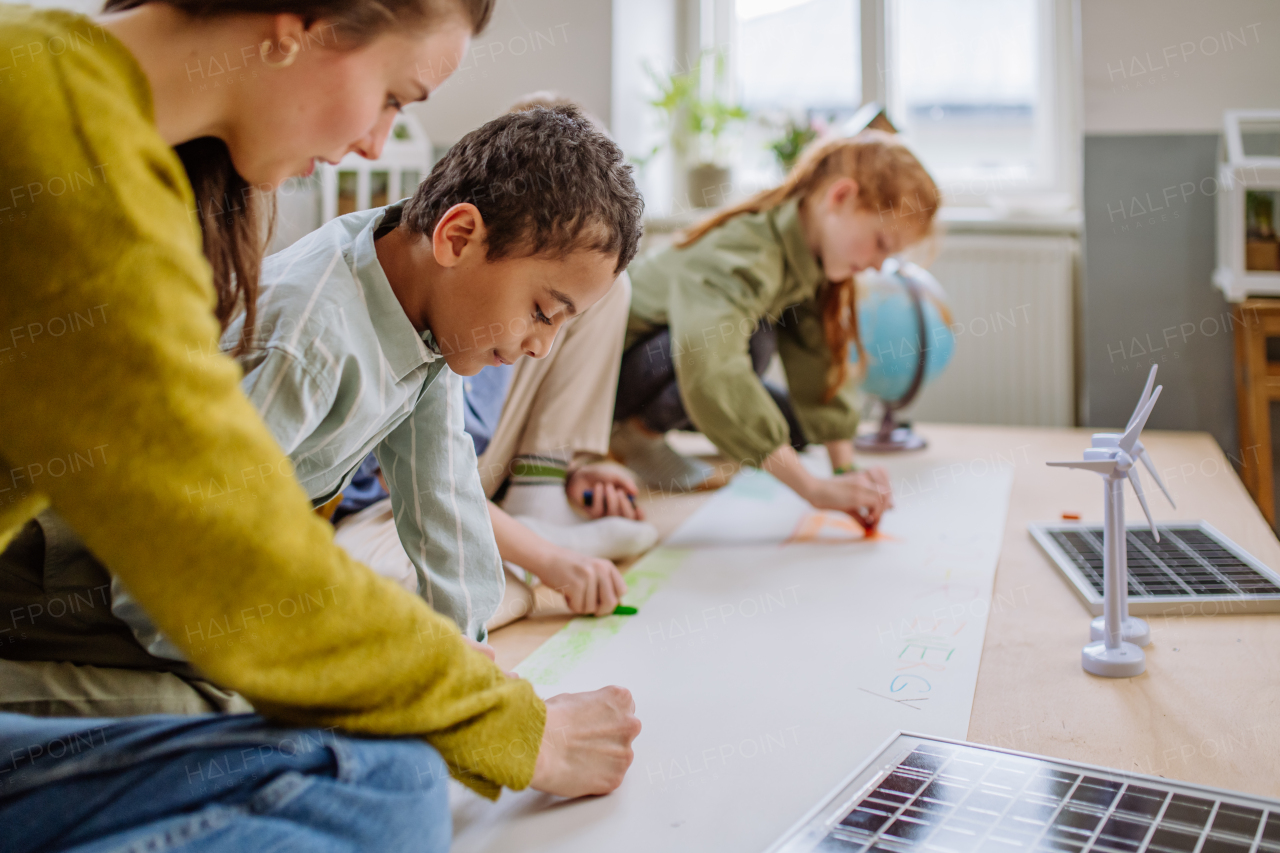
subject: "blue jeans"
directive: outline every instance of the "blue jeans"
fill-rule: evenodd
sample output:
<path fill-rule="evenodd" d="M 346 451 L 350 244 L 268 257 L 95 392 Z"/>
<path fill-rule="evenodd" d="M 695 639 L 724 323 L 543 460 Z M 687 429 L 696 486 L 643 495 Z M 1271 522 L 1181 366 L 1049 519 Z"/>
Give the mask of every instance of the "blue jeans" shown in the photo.
<path fill-rule="evenodd" d="M 256 715 L 185 717 L 161 715 L 119 719 L 44 719 L 0 713 L 0 852 L 54 851 L 139 853 L 267 850 L 274 851 L 448 851 L 451 839 L 451 820 L 447 800 L 447 768 L 436 750 L 418 739 L 365 739 L 329 730 L 276 727 Z"/>

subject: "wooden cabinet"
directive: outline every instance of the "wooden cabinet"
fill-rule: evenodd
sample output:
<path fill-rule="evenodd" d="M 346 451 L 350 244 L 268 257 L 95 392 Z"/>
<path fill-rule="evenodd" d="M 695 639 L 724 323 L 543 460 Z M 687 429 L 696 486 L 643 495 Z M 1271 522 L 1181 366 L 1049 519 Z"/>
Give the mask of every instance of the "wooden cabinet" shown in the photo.
<path fill-rule="evenodd" d="M 1275 528 L 1275 508 L 1270 406 L 1271 402 L 1280 400 L 1280 360 L 1268 360 L 1267 338 L 1276 338 L 1280 344 L 1280 299 L 1252 298 L 1233 306 L 1236 381 L 1242 480 L 1269 524 Z"/>

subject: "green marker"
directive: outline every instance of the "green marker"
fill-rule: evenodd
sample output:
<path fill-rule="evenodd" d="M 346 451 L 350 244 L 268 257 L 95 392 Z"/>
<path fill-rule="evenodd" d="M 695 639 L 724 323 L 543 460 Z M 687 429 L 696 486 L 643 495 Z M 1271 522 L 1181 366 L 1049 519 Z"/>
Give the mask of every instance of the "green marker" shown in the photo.
<path fill-rule="evenodd" d="M 637 608 L 624 605 L 617 605 L 610 615 L 616 615 L 623 616 L 636 615 L 638 612 Z M 594 617 L 596 614 L 590 614 Z"/>

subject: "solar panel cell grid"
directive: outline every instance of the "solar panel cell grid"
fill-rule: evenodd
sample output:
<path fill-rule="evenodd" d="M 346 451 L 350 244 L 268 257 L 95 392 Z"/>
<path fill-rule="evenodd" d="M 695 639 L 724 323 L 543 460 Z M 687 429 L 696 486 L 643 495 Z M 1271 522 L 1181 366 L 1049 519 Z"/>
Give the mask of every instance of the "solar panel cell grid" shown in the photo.
<path fill-rule="evenodd" d="M 1047 760 L 1037 762 L 972 748 L 921 744 L 853 806 L 817 849 L 823 853 L 989 853 L 993 851 L 1037 851 L 1053 853 L 1280 853 L 1280 813 L 1206 797 L 1198 797 L 1072 770 L 1071 766 Z"/>
<path fill-rule="evenodd" d="M 1214 597 L 1256 595 L 1280 595 L 1280 586 L 1261 574 L 1199 528 L 1175 525 L 1161 528 L 1161 542 L 1156 542 L 1149 530 L 1130 529 L 1127 538 L 1128 588 L 1131 599 L 1193 595 Z M 1100 528 L 1081 528 L 1076 530 L 1054 530 L 1050 535 L 1098 596 L 1103 594 L 1103 540 Z"/>

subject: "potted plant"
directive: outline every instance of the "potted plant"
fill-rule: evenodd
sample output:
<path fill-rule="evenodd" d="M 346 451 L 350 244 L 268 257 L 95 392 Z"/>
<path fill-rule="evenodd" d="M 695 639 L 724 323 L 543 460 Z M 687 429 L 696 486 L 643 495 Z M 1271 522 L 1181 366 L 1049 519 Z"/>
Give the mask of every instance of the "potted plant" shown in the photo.
<path fill-rule="evenodd" d="M 1274 226 L 1275 193 L 1265 191 L 1247 190 L 1246 195 L 1246 269 L 1252 271 L 1273 271 L 1280 270 L 1280 247 Z"/>
<path fill-rule="evenodd" d="M 722 52 L 705 52 L 690 70 L 663 75 L 645 64 L 645 71 L 657 89 L 657 96 L 649 101 L 649 105 L 661 111 L 669 134 L 669 142 L 679 161 L 688 165 L 687 178 L 688 193 L 695 207 L 712 207 L 723 201 L 724 188 L 731 184 L 731 171 L 727 164 L 723 138 L 727 129 L 748 117 L 748 112 L 739 105 L 729 103 L 720 96 L 725 80 L 725 62 Z M 708 65 L 712 70 L 709 85 L 704 86 L 703 70 Z M 657 146 L 644 160 L 651 158 L 662 146 Z"/>
<path fill-rule="evenodd" d="M 819 131 L 811 124 L 807 123 L 801 124 L 794 119 L 788 119 L 782 130 L 782 135 L 768 145 L 769 150 L 773 152 L 784 174 L 789 173 L 805 146 L 818 137 Z"/>

